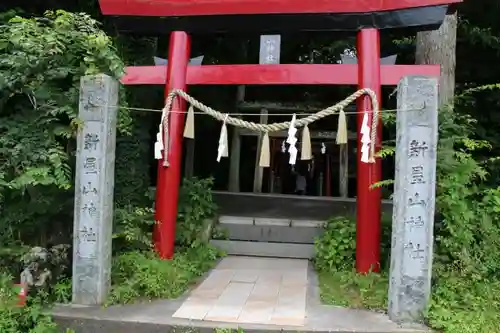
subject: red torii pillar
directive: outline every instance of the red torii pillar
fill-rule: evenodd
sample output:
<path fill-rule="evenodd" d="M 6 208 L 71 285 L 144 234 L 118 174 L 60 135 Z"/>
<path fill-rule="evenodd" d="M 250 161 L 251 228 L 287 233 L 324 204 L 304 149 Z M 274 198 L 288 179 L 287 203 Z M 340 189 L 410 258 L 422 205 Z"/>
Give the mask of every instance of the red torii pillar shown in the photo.
<path fill-rule="evenodd" d="M 169 140 L 164 140 L 168 145 L 168 155 L 169 167 L 163 166 L 163 158 L 158 161 L 157 181 L 155 207 L 155 220 L 159 222 L 155 225 L 154 236 L 154 245 L 160 256 L 160 257 L 170 259 L 174 253 L 176 221 L 177 216 L 179 191 L 181 175 L 182 153 L 182 145 L 184 122 L 184 114 L 178 111 L 186 110 L 186 103 L 183 99 L 175 98 L 172 107 L 172 111 L 169 115 Z M 178 31 L 171 34 L 170 40 L 167 71 L 164 70 L 166 77 L 165 81 L 165 96 L 174 89 L 187 90 L 187 70 L 190 58 L 191 41 L 187 33 Z"/>
<path fill-rule="evenodd" d="M 394 27 L 436 25 L 442 22 L 448 4 L 459 2 L 463 0 L 384 0 L 367 3 L 363 1 L 285 0 L 268 1 L 244 0 L 221 0 L 217 1 L 195 0 L 157 0 L 153 3 L 140 0 L 100 0 L 101 11 L 106 15 L 139 16 L 173 18 L 168 23 L 170 28 L 192 26 L 192 30 L 204 31 L 210 28 L 206 21 L 211 19 L 217 29 L 224 29 L 220 15 L 238 16 L 238 26 L 229 26 L 227 30 L 244 27 L 243 19 L 254 20 L 255 26 L 274 30 L 278 29 L 276 21 L 265 23 L 261 18 L 284 14 L 301 14 L 288 16 L 286 20 L 296 22 L 303 15 L 309 17 L 306 28 L 320 30 L 331 30 L 331 21 L 310 20 L 310 15 L 325 14 L 330 18 L 332 14 L 356 17 L 357 26 L 368 26 L 358 32 L 357 50 L 358 64 L 326 65 L 303 64 L 271 65 L 223 65 L 189 66 L 190 41 L 187 33 L 182 31 L 171 31 L 168 66 L 152 66 L 128 67 L 122 83 L 127 85 L 144 84 L 166 84 L 166 94 L 173 89 L 186 89 L 188 85 L 264 85 L 315 84 L 356 85 L 360 88 L 371 88 L 380 98 L 382 85 L 397 85 L 401 78 L 408 75 L 423 75 L 440 77 L 440 66 L 380 65 L 379 30 L 369 27 L 376 25 L 376 19 L 394 12 L 412 10 L 422 16 L 416 19 L 406 12 Z M 156 218 L 159 223 L 155 231 L 155 243 L 161 258 L 171 258 L 174 252 L 175 232 L 180 174 L 184 115 L 177 112 L 170 113 L 168 150 L 169 168 L 159 163 L 156 205 Z M 357 202 L 357 238 L 356 265 L 358 272 L 378 271 L 380 259 L 380 240 L 381 198 L 379 189 L 371 189 L 371 185 L 381 180 L 381 162 L 379 158 L 374 165 L 360 162 L 361 143 L 358 135 Z M 363 112 L 367 112 L 371 124 L 372 108 L 369 97 L 362 97 L 358 103 L 358 134 L 362 122 Z M 186 110 L 184 102 L 177 99 L 173 107 L 175 111 Z M 376 146 L 380 147 L 382 127 L 380 122 Z M 144 26 L 139 24 L 133 27 L 140 30 Z M 354 30 L 350 25 L 346 30 Z M 365 15 L 374 12 L 375 16 Z M 197 17 L 204 17 L 198 22 Z"/>
<path fill-rule="evenodd" d="M 371 101 L 368 96 L 363 96 L 358 100 L 357 107 L 357 178 L 357 202 L 356 263 L 357 272 L 379 271 L 380 265 L 381 215 L 381 188 L 371 188 L 371 185 L 380 181 L 382 176 L 381 159 L 377 157 L 375 164 L 361 162 L 362 141 L 360 133 L 364 115 L 363 111 L 369 114 L 368 124 L 371 124 L 373 113 Z M 358 64 L 358 89 L 368 88 L 374 91 L 381 106 L 381 77 L 380 54 L 380 37 L 378 29 L 363 29 L 358 33 L 357 42 Z M 377 129 L 376 150 L 378 151 L 381 145 L 382 123 L 381 118 Z"/>

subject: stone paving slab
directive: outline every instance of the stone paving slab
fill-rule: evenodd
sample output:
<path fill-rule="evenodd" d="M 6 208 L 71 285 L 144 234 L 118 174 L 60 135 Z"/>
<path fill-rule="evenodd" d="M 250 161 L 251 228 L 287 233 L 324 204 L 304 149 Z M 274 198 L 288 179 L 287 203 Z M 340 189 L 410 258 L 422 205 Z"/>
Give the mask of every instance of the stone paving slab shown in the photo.
<path fill-rule="evenodd" d="M 176 318 L 195 319 L 209 321 L 266 324 L 297 326 L 304 326 L 306 314 L 306 298 L 308 279 L 308 260 L 295 259 L 259 258 L 230 256 L 225 258 L 211 271 L 209 275 L 196 289 L 192 291 L 189 297 L 172 316 Z"/>

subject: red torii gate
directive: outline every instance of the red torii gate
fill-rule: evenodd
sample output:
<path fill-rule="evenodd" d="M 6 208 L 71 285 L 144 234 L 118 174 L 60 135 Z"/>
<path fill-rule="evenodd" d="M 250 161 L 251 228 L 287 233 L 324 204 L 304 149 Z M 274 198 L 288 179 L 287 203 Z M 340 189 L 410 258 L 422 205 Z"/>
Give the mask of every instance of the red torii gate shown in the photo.
<path fill-rule="evenodd" d="M 434 29 L 440 25 L 451 4 L 462 2 L 462 0 L 229 0 L 99 0 L 102 14 L 118 16 L 117 23 L 120 29 L 146 33 L 153 31 L 170 32 L 168 66 L 152 66 L 128 67 L 121 83 L 128 85 L 166 85 L 165 94 L 174 89 L 186 90 L 188 85 L 262 85 L 315 84 L 356 85 L 360 88 L 369 88 L 381 96 L 381 85 L 397 85 L 400 79 L 407 75 L 423 75 L 440 77 L 440 65 L 423 66 L 405 65 L 380 65 L 379 29 L 389 28 L 416 27 L 422 29 Z M 325 65 L 303 64 L 267 65 L 224 65 L 188 66 L 190 55 L 190 38 L 188 33 L 234 31 L 296 31 L 305 29 L 319 31 L 357 31 L 358 65 L 338 64 Z M 181 169 L 184 114 L 171 111 L 169 125 L 170 140 L 168 152 L 169 168 L 159 163 L 156 200 L 156 219 L 159 223 L 155 231 L 155 242 L 157 250 L 162 258 L 171 258 L 174 252 L 175 230 Z M 361 141 L 358 135 L 357 164 L 357 208 L 356 267 L 359 272 L 378 270 L 380 259 L 380 239 L 381 195 L 379 189 L 370 189 L 370 185 L 381 180 L 381 164 L 379 158 L 375 164 L 360 163 Z M 359 99 L 358 110 L 368 112 L 371 121 L 371 103 L 368 97 Z M 172 110 L 186 110 L 184 101 L 176 98 Z M 358 134 L 364 115 L 360 111 L 357 116 Z M 382 127 L 378 131 L 377 146 L 380 147 Z"/>

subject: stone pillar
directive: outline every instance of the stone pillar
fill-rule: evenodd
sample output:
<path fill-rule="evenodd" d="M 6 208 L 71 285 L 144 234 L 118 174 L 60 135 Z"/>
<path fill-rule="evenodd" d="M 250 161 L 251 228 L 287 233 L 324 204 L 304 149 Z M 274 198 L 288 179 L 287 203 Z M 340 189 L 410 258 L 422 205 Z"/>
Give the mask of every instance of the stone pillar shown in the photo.
<path fill-rule="evenodd" d="M 80 91 L 79 118 L 82 122 L 77 135 L 77 146 L 75 192 L 74 226 L 73 263 L 73 284 L 72 299 L 74 304 L 91 305 L 101 304 L 106 300 L 110 287 L 111 254 L 112 236 L 115 155 L 118 94 L 119 85 L 116 80 L 106 75 L 82 76 Z"/>
<path fill-rule="evenodd" d="M 400 81 L 398 88 L 397 135 L 396 152 L 396 168 L 393 206 L 392 243 L 390 272 L 389 305 L 388 313 L 391 320 L 400 323 L 418 323 L 423 321 L 423 313 L 429 305 L 432 268 L 433 246 L 433 234 L 435 207 L 436 163 L 438 132 L 438 82 L 436 78 L 417 76 L 407 76 Z"/>

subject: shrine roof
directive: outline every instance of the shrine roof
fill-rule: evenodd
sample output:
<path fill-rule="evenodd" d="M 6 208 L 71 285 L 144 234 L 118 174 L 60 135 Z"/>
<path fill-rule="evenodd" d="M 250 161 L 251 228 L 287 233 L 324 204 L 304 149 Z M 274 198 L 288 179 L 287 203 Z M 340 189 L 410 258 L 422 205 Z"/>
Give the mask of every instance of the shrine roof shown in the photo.
<path fill-rule="evenodd" d="M 104 15 L 118 16 L 118 28 L 135 32 L 168 32 L 174 30 L 182 30 L 190 32 L 219 32 L 232 31 L 237 32 L 248 31 L 273 32 L 306 30 L 315 31 L 321 30 L 330 31 L 350 31 L 371 27 L 382 29 L 387 28 L 415 27 L 432 28 L 441 24 L 450 5 L 462 2 L 462 0 L 303 0 L 99 0 L 101 11 Z"/>

